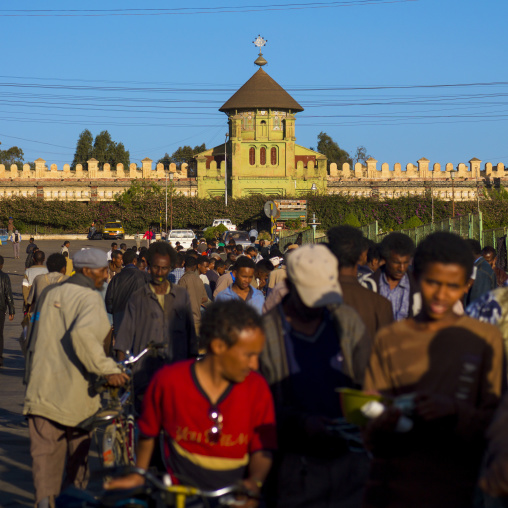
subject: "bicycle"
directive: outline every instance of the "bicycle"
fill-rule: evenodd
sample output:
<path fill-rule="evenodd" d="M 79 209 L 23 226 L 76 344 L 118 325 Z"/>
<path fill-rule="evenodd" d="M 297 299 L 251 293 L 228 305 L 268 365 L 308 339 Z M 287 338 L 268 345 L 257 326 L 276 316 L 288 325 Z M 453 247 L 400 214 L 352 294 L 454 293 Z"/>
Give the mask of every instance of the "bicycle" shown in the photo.
<path fill-rule="evenodd" d="M 210 491 L 203 490 L 196 487 L 187 485 L 173 484 L 169 475 L 165 474 L 161 480 L 151 473 L 138 467 L 130 466 L 107 470 L 108 475 L 117 476 L 124 476 L 128 474 L 136 473 L 144 477 L 145 481 L 144 485 L 128 490 L 116 490 L 104 491 L 100 496 L 96 497 L 87 492 L 74 488 L 69 488 L 56 499 L 56 508 L 115 508 L 119 507 L 138 508 L 161 508 L 170 506 L 176 508 L 185 508 L 188 500 L 195 502 L 201 498 L 204 506 L 208 506 L 208 500 L 216 500 L 220 506 L 241 506 L 251 499 L 260 499 L 257 495 L 242 485 L 234 485 Z"/>
<path fill-rule="evenodd" d="M 105 378 L 99 378 L 94 386 L 95 390 L 100 393 L 107 391 L 108 395 L 106 405 L 100 409 L 92 416 L 81 422 L 80 427 L 93 433 L 102 466 L 106 467 L 135 465 L 135 431 L 134 392 L 132 372 L 129 368 L 137 362 L 150 351 L 156 351 L 165 347 L 165 344 L 151 343 L 136 356 L 130 355 L 127 350 L 127 358 L 118 365 L 129 375 L 130 379 L 128 386 L 124 388 L 108 386 Z M 103 437 L 100 444 L 98 437 L 99 428 L 103 428 Z"/>

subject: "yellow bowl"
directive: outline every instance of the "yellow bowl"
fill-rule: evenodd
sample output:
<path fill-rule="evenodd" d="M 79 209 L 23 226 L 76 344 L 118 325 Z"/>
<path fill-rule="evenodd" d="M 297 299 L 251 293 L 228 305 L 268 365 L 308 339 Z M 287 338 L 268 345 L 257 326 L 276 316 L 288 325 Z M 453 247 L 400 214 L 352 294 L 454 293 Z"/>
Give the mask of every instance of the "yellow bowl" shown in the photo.
<path fill-rule="evenodd" d="M 365 425 L 368 421 L 361 411 L 361 408 L 370 401 L 382 401 L 383 399 L 382 395 L 370 394 L 362 391 L 349 388 L 339 388 L 335 390 L 340 394 L 340 399 L 343 416 L 345 417 L 348 422 L 360 426 Z"/>

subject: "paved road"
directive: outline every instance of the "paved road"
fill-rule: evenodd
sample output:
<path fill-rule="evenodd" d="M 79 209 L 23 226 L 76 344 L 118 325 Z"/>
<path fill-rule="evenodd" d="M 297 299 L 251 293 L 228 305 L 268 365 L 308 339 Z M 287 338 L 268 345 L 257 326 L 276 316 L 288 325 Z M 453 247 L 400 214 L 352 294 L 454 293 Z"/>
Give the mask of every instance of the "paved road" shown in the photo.
<path fill-rule="evenodd" d="M 25 250 L 27 243 L 23 241 L 21 247 L 21 259 L 14 260 L 11 245 L 0 245 L 0 253 L 5 259 L 4 271 L 10 275 L 14 295 L 16 314 L 15 319 L 11 323 L 7 318 L 4 333 L 5 340 L 4 355 L 4 367 L 0 369 L 0 507 L 4 508 L 8 507 L 33 506 L 34 501 L 29 448 L 28 430 L 26 421 L 22 414 L 24 387 L 22 381 L 24 370 L 24 360 L 17 339 L 21 335 L 22 303 L 22 281 L 24 272 Z M 111 241 L 104 240 L 91 242 L 85 241 L 72 241 L 70 251 L 71 259 L 76 251 L 84 247 L 97 247 L 108 251 Z M 58 240 L 36 241 L 38 247 L 46 253 L 46 257 L 53 252 L 59 252 L 62 241 Z M 129 247 L 135 242 L 126 240 Z"/>

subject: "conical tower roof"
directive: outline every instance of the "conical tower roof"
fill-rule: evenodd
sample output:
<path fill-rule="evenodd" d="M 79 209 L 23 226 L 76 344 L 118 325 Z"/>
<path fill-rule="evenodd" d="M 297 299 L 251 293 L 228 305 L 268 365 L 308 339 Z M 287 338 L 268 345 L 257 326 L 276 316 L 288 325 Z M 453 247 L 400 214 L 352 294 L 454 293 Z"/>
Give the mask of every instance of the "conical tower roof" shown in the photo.
<path fill-rule="evenodd" d="M 290 109 L 294 112 L 303 111 L 303 107 L 298 104 L 285 90 L 260 67 L 258 71 L 218 110 L 222 112 L 237 109 L 254 109 L 258 108 L 285 109 Z"/>

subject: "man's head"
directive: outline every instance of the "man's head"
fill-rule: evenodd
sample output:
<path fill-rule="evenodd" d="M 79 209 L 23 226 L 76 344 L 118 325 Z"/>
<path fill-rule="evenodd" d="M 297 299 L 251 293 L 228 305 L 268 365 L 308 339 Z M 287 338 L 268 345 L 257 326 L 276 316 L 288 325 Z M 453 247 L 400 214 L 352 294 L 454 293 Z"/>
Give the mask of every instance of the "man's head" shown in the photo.
<path fill-rule="evenodd" d="M 338 279 L 338 264 L 336 258 L 325 245 L 317 244 L 307 244 L 291 252 L 287 258 L 287 268 L 288 286 L 293 301 L 304 314 L 309 314 L 308 309 L 320 309 L 329 304 L 337 304 L 342 302 L 342 291 Z"/>
<path fill-rule="evenodd" d="M 59 272 L 65 274 L 66 268 L 66 259 L 64 255 L 59 253 L 52 253 L 48 258 L 46 262 L 46 267 L 47 265 L 48 272 Z"/>
<path fill-rule="evenodd" d="M 233 268 L 233 275 L 235 279 L 234 283 L 237 287 L 239 289 L 244 291 L 247 290 L 252 281 L 254 274 L 255 268 L 255 264 L 253 260 L 246 256 L 243 256 L 238 258 Z"/>
<path fill-rule="evenodd" d="M 111 245 L 111 250 L 112 252 L 116 250 L 117 250 L 118 244 L 115 242 L 114 241 Z"/>
<path fill-rule="evenodd" d="M 391 279 L 400 281 L 407 272 L 412 257 L 414 253 L 415 247 L 413 242 L 407 235 L 397 232 L 393 232 L 385 237 L 380 244 L 380 249 L 381 255 L 385 261 L 385 267 L 386 273 Z"/>
<path fill-rule="evenodd" d="M 80 273 L 93 281 L 96 289 L 100 290 L 107 278 L 107 270 L 108 262 L 106 253 L 100 249 L 92 248 L 87 249 L 83 249 L 77 252 L 74 257 L 74 267 L 77 273 Z"/>
<path fill-rule="evenodd" d="M 67 240 L 63 242 L 63 246 L 69 248 L 70 244 L 70 241 Z"/>
<path fill-rule="evenodd" d="M 257 312 L 243 301 L 237 300 L 231 300 L 226 302 L 216 302 L 207 307 L 201 322 L 201 340 L 208 353 L 213 359 L 221 376 L 226 380 L 235 383 L 243 382 L 252 370 L 258 370 L 258 358 L 264 346 L 265 338 L 262 328 L 261 319 Z"/>
<path fill-rule="evenodd" d="M 491 246 L 487 246 L 482 249 L 481 254 L 483 258 L 487 261 L 492 268 L 494 268 L 496 264 L 497 257 L 497 253 L 495 249 Z"/>
<path fill-rule="evenodd" d="M 130 249 L 127 249 L 123 255 L 123 262 L 124 266 L 126 266 L 132 264 L 137 265 L 137 256 L 136 251 L 134 251 Z"/>
<path fill-rule="evenodd" d="M 469 239 L 465 240 L 469 246 L 472 253 L 473 259 L 474 260 L 481 256 L 482 249 L 479 241 L 475 239 Z"/>
<path fill-rule="evenodd" d="M 3 256 L 0 255 L 0 270 L 2 269 L 4 264 L 4 260 Z"/>
<path fill-rule="evenodd" d="M 379 268 L 384 261 L 382 259 L 379 246 L 378 244 L 371 240 L 367 240 L 368 244 L 367 259 L 366 264 L 374 273 Z"/>
<path fill-rule="evenodd" d="M 454 234 L 442 232 L 438 232 L 430 235 L 418 245 L 414 257 L 414 274 L 420 286 L 423 310 L 430 319 L 439 320 L 452 314 L 454 304 L 462 297 L 468 288 L 468 283 L 473 267 L 473 259 L 470 247 L 466 241 Z"/>
<path fill-rule="evenodd" d="M 196 271 L 198 261 L 196 257 L 192 256 L 186 256 L 185 261 L 185 270 L 186 272 L 191 271 Z"/>
<path fill-rule="evenodd" d="M 151 277 L 151 282 L 156 285 L 162 285 L 167 280 L 169 273 L 175 266 L 177 256 L 176 252 L 168 243 L 159 241 L 151 244 L 147 252 L 147 260 Z"/>
<path fill-rule="evenodd" d="M 245 254 L 247 256 L 254 260 L 257 256 L 257 251 L 255 247 L 254 247 L 251 246 L 246 249 Z"/>
<path fill-rule="evenodd" d="M 363 235 L 360 230 L 351 226 L 344 225 L 332 228 L 328 231 L 329 247 L 338 260 L 339 264 L 339 268 L 348 268 L 355 267 L 359 261 L 363 247 Z"/>
<path fill-rule="evenodd" d="M 209 257 L 209 262 L 208 269 L 210 270 L 214 270 L 215 268 L 216 259 L 213 257 Z"/>
<path fill-rule="evenodd" d="M 201 275 L 205 275 L 209 268 L 209 258 L 206 256 L 200 256 L 197 261 L 197 266 L 198 274 Z"/>
<path fill-rule="evenodd" d="M 126 243 L 121 243 L 120 246 L 120 250 L 125 251 L 127 250 L 127 246 Z"/>
<path fill-rule="evenodd" d="M 243 254 L 243 246 L 241 244 L 237 244 L 235 247 L 235 251 L 237 255 L 238 256 L 242 254 Z"/>
<path fill-rule="evenodd" d="M 175 268 L 182 268 L 184 265 L 185 260 L 185 256 L 181 252 L 177 252 L 176 260 L 175 264 Z"/>
<path fill-rule="evenodd" d="M 118 250 L 114 250 L 111 255 L 111 261 L 114 267 L 117 268 L 121 268 L 123 263 L 123 255 L 122 251 Z"/>
<path fill-rule="evenodd" d="M 270 261 L 262 259 L 255 265 L 255 276 L 258 281 L 258 289 L 262 289 L 266 286 L 270 272 L 274 270 L 274 266 Z"/>
<path fill-rule="evenodd" d="M 33 254 L 34 264 L 37 265 L 41 266 L 44 264 L 45 258 L 45 254 L 43 251 L 39 250 L 38 250 Z"/>
<path fill-rule="evenodd" d="M 34 239 L 32 236 L 29 240 L 29 243 L 34 243 Z"/>
<path fill-rule="evenodd" d="M 216 260 L 215 265 L 215 270 L 219 275 L 223 275 L 225 272 L 226 268 L 226 264 L 222 259 L 220 260 Z"/>

